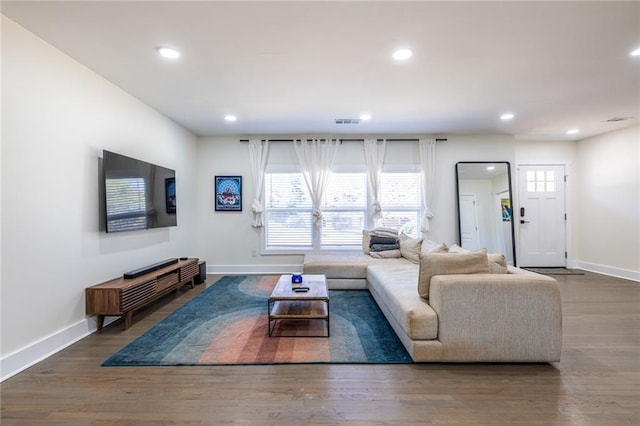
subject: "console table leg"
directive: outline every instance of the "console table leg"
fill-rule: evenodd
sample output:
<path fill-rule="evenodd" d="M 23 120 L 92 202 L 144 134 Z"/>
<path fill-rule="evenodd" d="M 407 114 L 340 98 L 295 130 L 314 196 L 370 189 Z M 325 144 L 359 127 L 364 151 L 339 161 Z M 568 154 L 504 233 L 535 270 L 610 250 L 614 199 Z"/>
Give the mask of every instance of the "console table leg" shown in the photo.
<path fill-rule="evenodd" d="M 131 326 L 133 314 L 133 311 L 128 311 L 123 315 L 124 319 L 124 330 L 126 330 Z"/>
<path fill-rule="evenodd" d="M 101 314 L 97 315 L 97 331 L 100 332 L 102 331 L 104 323 L 105 315 L 99 315 Z"/>

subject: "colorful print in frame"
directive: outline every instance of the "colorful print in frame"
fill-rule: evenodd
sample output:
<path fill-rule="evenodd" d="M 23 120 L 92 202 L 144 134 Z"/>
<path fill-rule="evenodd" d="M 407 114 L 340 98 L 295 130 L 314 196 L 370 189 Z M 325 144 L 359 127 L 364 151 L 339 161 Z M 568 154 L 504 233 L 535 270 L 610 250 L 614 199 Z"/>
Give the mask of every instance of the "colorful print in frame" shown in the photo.
<path fill-rule="evenodd" d="M 503 221 L 511 221 L 512 217 L 511 202 L 509 198 L 504 198 L 500 200 L 501 204 L 502 218 Z"/>
<path fill-rule="evenodd" d="M 242 176 L 215 176 L 215 211 L 242 211 Z"/>

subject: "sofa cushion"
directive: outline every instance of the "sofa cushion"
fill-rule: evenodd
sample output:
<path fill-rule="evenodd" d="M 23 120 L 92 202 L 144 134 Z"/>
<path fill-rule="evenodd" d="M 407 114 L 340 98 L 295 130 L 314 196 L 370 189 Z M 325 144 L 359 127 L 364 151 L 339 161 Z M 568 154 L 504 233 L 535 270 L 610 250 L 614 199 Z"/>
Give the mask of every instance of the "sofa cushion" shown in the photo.
<path fill-rule="evenodd" d="M 303 274 L 324 274 L 328 279 L 366 279 L 367 273 L 367 266 L 371 264 L 382 263 L 386 264 L 397 263 L 409 263 L 405 258 L 394 258 L 374 259 L 370 255 L 359 252 L 335 252 L 333 253 L 311 253 L 305 254 L 303 268 Z"/>
<path fill-rule="evenodd" d="M 418 286 L 418 292 L 421 297 L 429 299 L 429 289 L 431 278 L 436 275 L 468 274 L 477 273 L 489 273 L 486 249 L 482 249 L 476 251 L 465 253 L 420 253 L 420 260 Z"/>
<path fill-rule="evenodd" d="M 312 254 L 310 253 L 305 255 L 303 269 L 303 273 L 308 274 L 323 274 L 328 278 L 366 278 L 366 268 L 373 259 L 368 255 L 361 253 L 334 253 Z"/>
<path fill-rule="evenodd" d="M 379 305 L 384 303 L 386 312 L 392 315 L 394 320 L 404 331 L 410 339 L 421 340 L 436 339 L 438 331 L 438 320 L 435 312 L 424 299 L 419 296 L 415 290 L 418 277 L 418 265 L 404 261 L 404 263 L 379 263 L 368 266 L 367 277 L 369 289 Z M 392 318 L 387 318 L 391 323 Z"/>
<path fill-rule="evenodd" d="M 413 263 L 419 263 L 419 255 L 421 250 L 422 238 L 411 238 L 402 234 L 399 240 L 400 250 L 402 256 Z"/>

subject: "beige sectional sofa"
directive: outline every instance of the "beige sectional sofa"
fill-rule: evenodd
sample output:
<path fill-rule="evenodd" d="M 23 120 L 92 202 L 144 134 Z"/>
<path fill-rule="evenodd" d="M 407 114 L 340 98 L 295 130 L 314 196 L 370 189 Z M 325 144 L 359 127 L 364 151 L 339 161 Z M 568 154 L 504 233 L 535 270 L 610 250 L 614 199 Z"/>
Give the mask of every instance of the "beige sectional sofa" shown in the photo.
<path fill-rule="evenodd" d="M 509 266 L 506 274 L 479 273 L 469 274 L 437 275 L 431 277 L 428 300 L 420 296 L 418 289 L 420 266 L 404 258 L 374 259 L 363 253 L 337 253 L 333 254 L 307 254 L 304 261 L 303 274 L 325 274 L 330 289 L 368 289 L 414 361 L 421 362 L 559 362 L 562 344 L 562 325 L 561 302 L 558 284 L 553 278 Z"/>

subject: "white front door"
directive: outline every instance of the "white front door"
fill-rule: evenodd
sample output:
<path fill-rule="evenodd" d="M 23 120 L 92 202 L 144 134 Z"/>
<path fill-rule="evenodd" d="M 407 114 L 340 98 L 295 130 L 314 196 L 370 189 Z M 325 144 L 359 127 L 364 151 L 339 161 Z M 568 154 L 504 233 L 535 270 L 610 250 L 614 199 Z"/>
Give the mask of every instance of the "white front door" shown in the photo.
<path fill-rule="evenodd" d="M 520 165 L 518 169 L 519 192 L 518 196 L 519 204 L 518 208 L 513 211 L 519 231 L 518 266 L 543 267 L 566 267 L 566 242 L 565 177 L 564 165 Z"/>
<path fill-rule="evenodd" d="M 471 194 L 460 194 L 459 198 L 460 226 L 460 230 L 461 246 L 470 250 L 475 250 L 479 248 L 479 235 L 475 195 Z"/>

